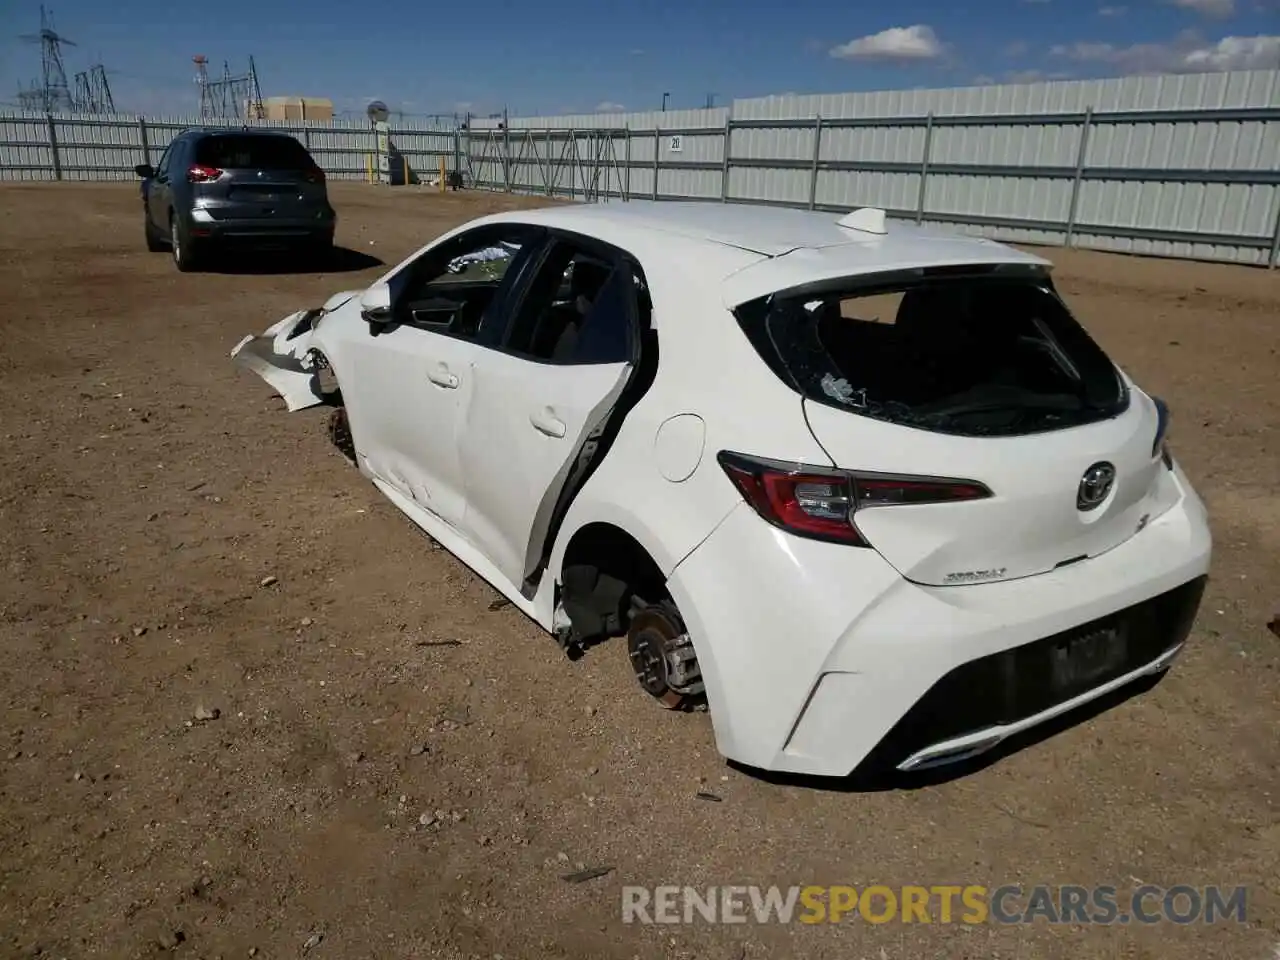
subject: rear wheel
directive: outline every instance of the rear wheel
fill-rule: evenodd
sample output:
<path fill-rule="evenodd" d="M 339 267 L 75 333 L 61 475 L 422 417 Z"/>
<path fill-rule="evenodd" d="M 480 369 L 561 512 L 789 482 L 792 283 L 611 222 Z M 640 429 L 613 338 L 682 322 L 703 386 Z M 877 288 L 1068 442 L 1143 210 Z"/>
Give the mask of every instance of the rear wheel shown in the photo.
<path fill-rule="evenodd" d="M 160 252 L 164 250 L 166 245 L 163 238 L 157 230 L 152 221 L 149 211 L 144 208 L 144 230 L 146 247 L 149 252 Z"/>
<path fill-rule="evenodd" d="M 692 710 L 705 704 L 705 688 L 692 643 L 678 610 L 672 601 L 664 600 L 655 604 L 638 603 L 631 614 L 627 637 L 628 649 L 633 671 L 641 686 L 665 708 L 676 710 Z"/>
<path fill-rule="evenodd" d="M 180 221 L 172 212 L 169 219 L 170 230 L 170 241 L 173 260 L 179 272 L 191 272 L 199 268 L 199 251 Z"/>

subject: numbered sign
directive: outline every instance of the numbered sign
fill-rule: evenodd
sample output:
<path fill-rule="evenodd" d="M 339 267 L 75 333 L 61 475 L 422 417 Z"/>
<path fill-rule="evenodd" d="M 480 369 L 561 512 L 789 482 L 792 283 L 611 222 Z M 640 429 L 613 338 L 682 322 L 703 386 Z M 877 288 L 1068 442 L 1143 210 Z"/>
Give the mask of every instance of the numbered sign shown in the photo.
<path fill-rule="evenodd" d="M 677 134 L 668 136 L 668 148 L 670 152 L 678 153 L 683 151 L 683 140 L 682 136 Z"/>

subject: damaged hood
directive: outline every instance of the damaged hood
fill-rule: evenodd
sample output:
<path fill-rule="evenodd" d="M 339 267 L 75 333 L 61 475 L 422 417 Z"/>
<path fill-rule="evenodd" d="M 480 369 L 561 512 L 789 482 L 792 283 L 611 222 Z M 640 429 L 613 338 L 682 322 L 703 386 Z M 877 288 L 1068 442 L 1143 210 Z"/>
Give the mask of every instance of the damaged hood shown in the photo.
<path fill-rule="evenodd" d="M 322 313 L 327 313 L 332 312 L 338 309 L 355 297 L 359 296 L 364 291 L 360 290 L 347 290 L 335 294 L 328 299 L 320 308 Z"/>

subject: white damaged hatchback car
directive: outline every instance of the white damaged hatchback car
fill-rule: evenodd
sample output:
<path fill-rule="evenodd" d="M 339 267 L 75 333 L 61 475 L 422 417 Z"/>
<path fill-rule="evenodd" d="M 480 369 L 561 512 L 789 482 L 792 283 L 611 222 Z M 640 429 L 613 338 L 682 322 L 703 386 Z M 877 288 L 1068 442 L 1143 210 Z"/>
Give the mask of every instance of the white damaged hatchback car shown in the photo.
<path fill-rule="evenodd" d="M 521 210 L 479 218 L 431 242 L 365 290 L 347 292 L 242 341 L 232 355 L 283 395 L 290 410 L 330 402 L 335 442 L 400 510 L 572 651 L 623 634 L 640 685 L 667 708 L 708 707 L 719 751 L 736 762 L 767 770 L 842 776 L 864 765 L 911 771 L 958 760 L 1169 666 L 1189 635 L 1208 573 L 1212 545 L 1204 507 L 1166 447 L 1168 408 L 1136 386 L 1085 332 L 1056 292 L 1046 260 L 990 241 L 886 223 L 883 210 L 863 209 L 845 215 L 711 203 L 624 203 Z"/>

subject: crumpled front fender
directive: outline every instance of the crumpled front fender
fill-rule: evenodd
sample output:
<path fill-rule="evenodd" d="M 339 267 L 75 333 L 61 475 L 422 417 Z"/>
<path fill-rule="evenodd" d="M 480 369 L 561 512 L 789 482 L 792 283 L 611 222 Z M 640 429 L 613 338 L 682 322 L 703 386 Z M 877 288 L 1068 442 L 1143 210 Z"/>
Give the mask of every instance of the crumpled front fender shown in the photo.
<path fill-rule="evenodd" d="M 315 322 L 324 312 L 322 308 L 300 311 L 285 317 L 259 335 L 245 336 L 230 353 L 237 366 L 255 373 L 284 399 L 287 409 L 291 412 L 321 404 L 325 399 L 319 384 L 319 367 L 312 352 L 312 333 Z"/>

